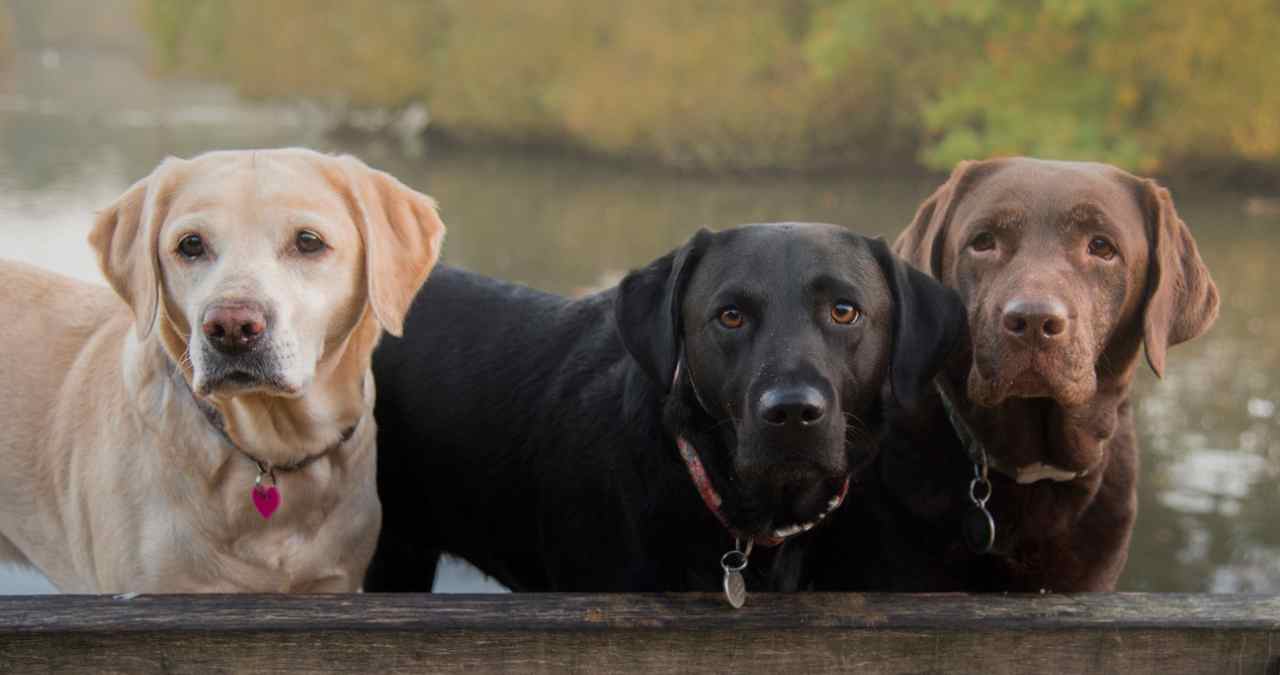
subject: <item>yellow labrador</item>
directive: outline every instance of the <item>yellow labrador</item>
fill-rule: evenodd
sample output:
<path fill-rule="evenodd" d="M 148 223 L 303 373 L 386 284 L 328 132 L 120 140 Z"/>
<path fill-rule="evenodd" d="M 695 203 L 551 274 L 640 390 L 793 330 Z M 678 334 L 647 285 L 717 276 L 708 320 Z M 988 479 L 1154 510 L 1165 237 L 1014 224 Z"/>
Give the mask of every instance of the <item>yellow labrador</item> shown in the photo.
<path fill-rule="evenodd" d="M 168 159 L 98 217 L 89 239 L 115 292 L 14 263 L 0 263 L 0 562 L 34 565 L 64 592 L 357 591 L 377 538 L 381 514 L 375 486 L 374 387 L 368 364 L 382 328 L 399 335 L 408 306 L 437 258 L 444 232 L 433 200 L 350 157 L 332 157 L 301 149 L 209 153 L 190 160 Z"/>

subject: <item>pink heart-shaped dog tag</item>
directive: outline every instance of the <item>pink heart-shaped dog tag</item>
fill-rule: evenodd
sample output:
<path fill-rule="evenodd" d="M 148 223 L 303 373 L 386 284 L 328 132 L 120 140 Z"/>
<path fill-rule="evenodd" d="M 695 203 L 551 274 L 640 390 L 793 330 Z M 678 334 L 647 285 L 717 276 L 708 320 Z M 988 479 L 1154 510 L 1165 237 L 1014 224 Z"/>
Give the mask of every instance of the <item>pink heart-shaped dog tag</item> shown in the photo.
<path fill-rule="evenodd" d="M 266 485 L 256 484 L 251 493 L 253 504 L 264 519 L 269 519 L 280 505 L 281 501 L 280 493 L 274 485 Z"/>

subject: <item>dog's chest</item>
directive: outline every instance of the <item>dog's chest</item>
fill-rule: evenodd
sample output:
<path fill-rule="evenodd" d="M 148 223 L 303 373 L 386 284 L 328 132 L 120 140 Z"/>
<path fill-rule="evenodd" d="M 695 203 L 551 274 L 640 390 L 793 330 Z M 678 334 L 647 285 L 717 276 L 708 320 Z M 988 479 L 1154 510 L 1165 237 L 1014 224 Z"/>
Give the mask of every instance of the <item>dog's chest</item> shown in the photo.
<path fill-rule="evenodd" d="M 292 592 L 311 590 L 357 590 L 361 566 L 367 561 L 377 537 L 378 505 L 359 489 L 350 494 L 292 480 L 280 482 L 281 505 L 267 519 L 252 503 L 252 476 L 246 481 L 231 481 L 221 496 L 206 508 L 180 515 L 176 510 L 155 509 L 149 518 L 140 549 L 141 565 L 159 588 L 177 584 L 182 590 Z"/>

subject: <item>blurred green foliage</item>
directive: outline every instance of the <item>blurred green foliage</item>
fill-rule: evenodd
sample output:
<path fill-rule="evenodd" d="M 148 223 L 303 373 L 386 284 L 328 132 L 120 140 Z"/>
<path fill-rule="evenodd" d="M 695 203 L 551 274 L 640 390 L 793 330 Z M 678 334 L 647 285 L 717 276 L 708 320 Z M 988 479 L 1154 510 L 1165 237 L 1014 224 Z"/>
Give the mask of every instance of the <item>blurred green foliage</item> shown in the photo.
<path fill-rule="evenodd" d="M 1280 163 L 1280 52 L 1271 43 L 1280 31 L 1280 5 L 1271 0 L 1205 3 L 1189 0 L 753 0 L 748 3 L 714 0 L 475 2 L 464 0 L 271 0 L 138 0 L 162 66 L 232 81 L 246 96 L 300 96 L 365 107 L 394 107 L 422 100 L 435 124 L 457 136 L 505 142 L 563 144 L 615 156 L 644 157 L 675 165 L 736 169 L 845 167 L 868 161 L 944 168 L 963 158 L 1015 153 L 1102 160 L 1149 172 L 1195 161 Z"/>

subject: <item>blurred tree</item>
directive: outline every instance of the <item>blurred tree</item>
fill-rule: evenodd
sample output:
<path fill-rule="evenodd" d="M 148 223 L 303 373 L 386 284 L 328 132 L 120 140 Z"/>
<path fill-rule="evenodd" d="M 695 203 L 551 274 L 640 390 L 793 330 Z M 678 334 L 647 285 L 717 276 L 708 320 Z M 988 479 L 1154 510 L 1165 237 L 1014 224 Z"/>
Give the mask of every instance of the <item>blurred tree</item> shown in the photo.
<path fill-rule="evenodd" d="M 274 0 L 267 2 L 239 0 L 148 0 L 142 3 L 143 19 L 164 67 L 180 66 L 233 81 L 247 97 L 295 96 L 372 106 L 396 105 L 427 96 L 437 36 L 442 35 L 436 5 L 408 0 L 383 0 L 375 4 L 328 0 Z"/>
<path fill-rule="evenodd" d="M 1274 163 L 1280 158 L 1280 52 L 1271 44 L 1280 26 L 1280 5 L 1268 0 L 1242 0 L 1213 4 L 1187 0 L 978 0 L 971 2 L 836 0 L 825 10 L 832 18 L 826 31 L 818 34 L 810 53 L 829 71 L 856 67 L 860 54 L 881 53 L 906 60 L 903 81 L 928 93 L 920 103 L 921 160 L 938 169 L 965 158 L 1018 153 L 1067 158 L 1091 158 L 1149 172 L 1195 159 L 1221 161 L 1239 158 Z M 904 50 L 901 32 L 877 30 L 887 23 L 916 30 Z"/>
<path fill-rule="evenodd" d="M 644 3 L 593 3 L 580 0 L 541 0 L 535 3 L 475 3 L 462 0 L 388 0 L 374 4 L 324 0 L 140 0 L 161 63 L 229 80 L 250 96 L 303 96 L 363 106 L 396 107 L 415 100 L 427 103 L 434 123 L 458 136 L 510 142 L 567 144 L 610 155 L 644 157 L 676 165 L 729 168 L 812 168 L 873 162 L 946 168 L 959 159 L 1013 153 L 1102 160 L 1146 172 L 1196 160 L 1245 160 L 1275 165 L 1280 157 L 1280 52 L 1269 45 L 1280 26 L 1280 6 L 1272 0 L 1237 0 L 1217 6 L 1188 0 L 753 0 L 748 11 L 730 0 L 654 0 Z"/>

